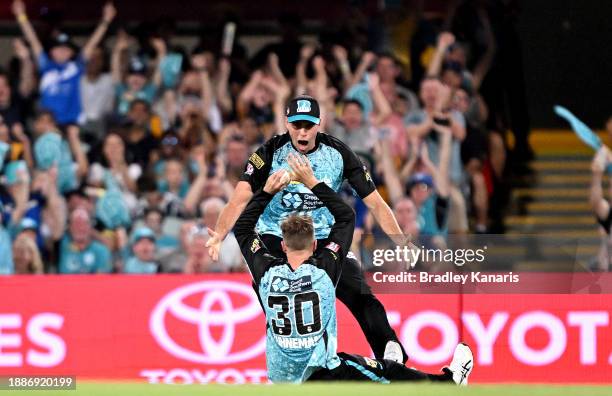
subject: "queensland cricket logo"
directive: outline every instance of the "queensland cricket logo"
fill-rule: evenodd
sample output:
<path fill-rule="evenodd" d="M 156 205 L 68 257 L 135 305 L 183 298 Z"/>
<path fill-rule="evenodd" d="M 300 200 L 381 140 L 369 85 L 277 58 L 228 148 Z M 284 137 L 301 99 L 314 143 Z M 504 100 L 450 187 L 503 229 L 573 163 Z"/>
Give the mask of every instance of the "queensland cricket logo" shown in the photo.
<path fill-rule="evenodd" d="M 310 101 L 306 100 L 299 100 L 297 103 L 297 108 L 296 112 L 305 112 L 307 113 L 311 111 L 311 105 Z"/>

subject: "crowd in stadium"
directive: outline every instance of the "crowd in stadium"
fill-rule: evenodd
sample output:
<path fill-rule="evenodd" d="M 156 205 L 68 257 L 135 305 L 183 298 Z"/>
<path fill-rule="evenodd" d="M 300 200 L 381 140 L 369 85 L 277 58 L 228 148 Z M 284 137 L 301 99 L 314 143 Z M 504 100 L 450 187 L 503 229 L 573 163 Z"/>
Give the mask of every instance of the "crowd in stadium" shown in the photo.
<path fill-rule="evenodd" d="M 318 100 L 322 115 L 321 130 L 342 140 L 360 156 L 406 234 L 427 236 L 429 243 L 443 247 L 446 235 L 495 232 L 500 199 L 508 155 L 504 132 L 509 127 L 503 99 L 480 92 L 493 92 L 504 71 L 498 66 L 504 49 L 491 18 L 506 18 L 473 2 L 454 12 L 440 25 L 422 22 L 421 47 L 408 65 L 395 56 L 386 43 L 369 46 L 365 26 L 339 29 L 311 42 L 301 39 L 298 19 L 287 14 L 279 23 L 282 37 L 252 54 L 241 44 L 239 28 L 232 46 L 205 37 L 192 49 L 175 44 L 169 29 L 150 31 L 124 28 L 115 21 L 118 11 L 110 2 L 103 7 L 98 25 L 81 48 L 58 25 L 49 37 L 38 36 L 23 0 L 15 0 L 11 8 L 22 35 L 14 38 L 14 57 L 0 73 L 0 274 L 49 273 L 191 273 L 244 271 L 245 267 L 235 238 L 231 235 L 224 241 L 218 262 L 211 259 L 205 245 L 221 211 L 241 177 L 250 154 L 270 137 L 285 132 L 285 107 L 288 100 L 304 93 Z M 356 250 L 364 236 L 380 232 L 362 202 L 347 190 L 346 196 L 357 212 Z M 530 157 L 525 137 L 515 130 L 514 164 Z"/>

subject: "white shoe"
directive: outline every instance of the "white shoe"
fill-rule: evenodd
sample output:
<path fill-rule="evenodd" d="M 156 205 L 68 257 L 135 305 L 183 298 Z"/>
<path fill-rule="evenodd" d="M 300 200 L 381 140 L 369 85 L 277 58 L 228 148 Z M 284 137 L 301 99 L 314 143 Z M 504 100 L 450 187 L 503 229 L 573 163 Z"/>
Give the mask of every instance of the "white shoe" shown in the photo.
<path fill-rule="evenodd" d="M 384 353 L 384 359 L 394 361 L 398 363 L 403 364 L 403 355 L 401 347 L 398 342 L 394 341 L 389 341 L 386 345 Z"/>
<path fill-rule="evenodd" d="M 449 368 L 452 373 L 453 381 L 460 386 L 466 386 L 468 383 L 468 379 L 473 367 L 473 355 L 471 350 L 467 344 L 463 343 L 459 343 L 454 352 L 453 358 L 449 366 Z"/>

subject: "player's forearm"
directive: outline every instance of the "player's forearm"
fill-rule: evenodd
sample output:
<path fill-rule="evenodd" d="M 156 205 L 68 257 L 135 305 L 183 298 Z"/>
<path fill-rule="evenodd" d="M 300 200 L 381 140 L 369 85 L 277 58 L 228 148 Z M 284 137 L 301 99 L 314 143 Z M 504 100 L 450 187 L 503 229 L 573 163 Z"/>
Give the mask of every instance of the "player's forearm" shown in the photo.
<path fill-rule="evenodd" d="M 240 215 L 247 205 L 253 194 L 248 183 L 243 182 L 239 182 L 230 200 L 221 212 L 214 230 L 218 233 L 221 240 L 230 232 Z M 247 187 L 243 186 L 243 183 L 247 183 Z"/>
<path fill-rule="evenodd" d="M 403 233 L 391 209 L 376 190 L 363 200 L 367 207 L 368 206 L 377 222 L 385 233 L 394 240 L 398 239 L 403 239 Z"/>

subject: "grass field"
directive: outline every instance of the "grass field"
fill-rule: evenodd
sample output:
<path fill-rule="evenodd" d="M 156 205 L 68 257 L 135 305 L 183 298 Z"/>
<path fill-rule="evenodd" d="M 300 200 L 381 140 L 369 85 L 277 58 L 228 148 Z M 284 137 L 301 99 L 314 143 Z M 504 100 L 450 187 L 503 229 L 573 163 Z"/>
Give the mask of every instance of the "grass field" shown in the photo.
<path fill-rule="evenodd" d="M 75 391 L 11 391 L 10 395 L 34 394 L 76 396 L 199 396 L 249 396 L 253 395 L 278 396 L 328 396 L 398 396 L 403 395 L 426 396 L 445 396 L 449 395 L 474 396 L 488 395 L 501 396 L 517 395 L 540 396 L 612 396 L 612 386 L 586 386 L 552 385 L 480 385 L 463 388 L 458 388 L 454 386 L 425 384 L 413 385 L 389 385 L 350 383 L 295 385 L 161 385 L 154 385 L 130 383 L 78 383 Z"/>

